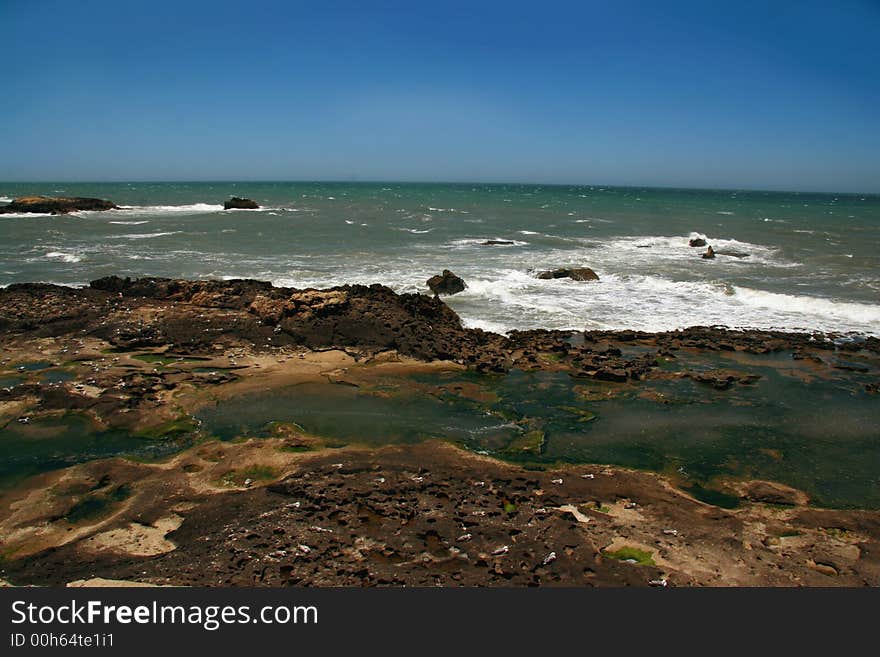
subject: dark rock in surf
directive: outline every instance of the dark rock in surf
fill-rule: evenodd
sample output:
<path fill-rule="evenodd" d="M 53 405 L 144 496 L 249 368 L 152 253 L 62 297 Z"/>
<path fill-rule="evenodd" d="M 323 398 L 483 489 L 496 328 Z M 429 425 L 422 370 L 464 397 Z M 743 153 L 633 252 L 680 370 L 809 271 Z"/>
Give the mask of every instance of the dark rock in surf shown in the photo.
<path fill-rule="evenodd" d="M 716 255 L 720 255 L 737 258 L 746 258 L 750 256 L 750 254 L 744 252 L 732 250 L 722 249 L 713 251 Z"/>
<path fill-rule="evenodd" d="M 698 238 L 693 238 L 689 240 L 689 247 L 703 247 L 707 245 L 706 239 Z"/>
<path fill-rule="evenodd" d="M 250 199 L 237 197 L 233 197 L 224 202 L 224 209 L 259 209 L 260 206 L 254 201 Z"/>
<path fill-rule="evenodd" d="M 453 295 L 463 291 L 467 286 L 464 280 L 449 270 L 444 269 L 441 275 L 435 275 L 428 279 L 426 283 L 430 290 L 436 295 Z"/>
<path fill-rule="evenodd" d="M 117 205 L 107 200 L 85 197 L 59 197 L 31 196 L 17 198 L 6 205 L 0 207 L 0 214 L 15 213 L 64 214 L 79 211 L 100 211 L 118 209 Z"/>
<path fill-rule="evenodd" d="M 708 246 L 707 250 L 701 257 L 704 259 L 714 259 L 715 257 L 715 253 L 712 247 Z"/>
<path fill-rule="evenodd" d="M 585 268 L 560 268 L 552 270 L 539 271 L 535 277 L 542 280 L 547 280 L 565 278 L 569 278 L 576 281 L 598 281 L 599 277 L 592 269 L 584 267 Z"/>
<path fill-rule="evenodd" d="M 492 239 L 494 240 L 487 240 L 481 243 L 484 245 L 514 245 L 515 243 L 514 241 L 504 240 L 498 240 Z"/>

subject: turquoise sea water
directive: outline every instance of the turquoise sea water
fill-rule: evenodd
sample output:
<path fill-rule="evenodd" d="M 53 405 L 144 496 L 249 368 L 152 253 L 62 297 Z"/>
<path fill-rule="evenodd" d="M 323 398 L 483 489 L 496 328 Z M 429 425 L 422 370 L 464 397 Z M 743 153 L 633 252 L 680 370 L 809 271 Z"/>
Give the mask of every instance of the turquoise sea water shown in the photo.
<path fill-rule="evenodd" d="M 628 328 L 659 330 L 699 324 L 880 333 L 880 196 L 568 186 L 362 183 L 239 183 L 0 184 L 0 203 L 27 194 L 98 196 L 127 207 L 117 211 L 67 215 L 0 215 L 0 284 L 33 281 L 79 284 L 109 274 L 199 278 L 250 277 L 296 287 L 320 287 L 348 283 L 383 283 L 398 291 L 426 291 L 424 280 L 447 267 L 467 280 L 468 290 L 447 300 L 468 325 L 503 331 L 518 328 Z M 599 283 L 536 280 L 528 271 L 568 265 L 589 266 L 601 276 Z M 231 195 L 255 198 L 263 207 L 256 211 L 222 211 L 222 202 Z M 714 261 L 701 260 L 702 249 L 688 247 L 688 238 L 700 235 L 720 253 Z M 513 241 L 510 245 L 484 246 L 489 239 Z"/>

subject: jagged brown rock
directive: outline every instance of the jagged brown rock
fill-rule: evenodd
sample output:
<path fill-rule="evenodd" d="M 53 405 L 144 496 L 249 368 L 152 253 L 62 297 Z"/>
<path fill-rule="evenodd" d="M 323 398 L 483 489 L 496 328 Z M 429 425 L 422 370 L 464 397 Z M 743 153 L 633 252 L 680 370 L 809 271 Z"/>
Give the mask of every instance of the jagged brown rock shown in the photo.
<path fill-rule="evenodd" d="M 441 275 L 437 275 L 433 276 L 427 280 L 426 284 L 435 295 L 453 295 L 466 289 L 467 286 L 463 279 L 447 269 L 444 269 Z"/>
<path fill-rule="evenodd" d="M 118 209 L 118 206 L 110 201 L 96 198 L 82 197 L 59 197 L 31 196 L 16 198 L 8 204 L 0 206 L 0 214 L 15 213 L 64 214 L 79 211 L 102 211 L 114 209 Z"/>

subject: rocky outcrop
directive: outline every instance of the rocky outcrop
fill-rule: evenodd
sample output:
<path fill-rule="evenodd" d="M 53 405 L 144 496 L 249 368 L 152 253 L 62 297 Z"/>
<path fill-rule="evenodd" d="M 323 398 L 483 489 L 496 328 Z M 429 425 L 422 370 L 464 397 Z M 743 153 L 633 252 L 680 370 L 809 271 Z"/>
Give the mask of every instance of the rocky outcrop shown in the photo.
<path fill-rule="evenodd" d="M 584 267 L 582 268 L 560 268 L 552 270 L 548 270 L 540 271 L 536 274 L 536 278 L 543 280 L 557 279 L 562 278 L 569 278 L 576 281 L 598 281 L 599 277 L 592 269 Z"/>
<path fill-rule="evenodd" d="M 689 240 L 689 247 L 703 247 L 707 245 L 707 242 L 702 238 L 693 238 Z"/>
<path fill-rule="evenodd" d="M 260 207 L 258 203 L 248 198 L 233 197 L 224 202 L 224 209 L 259 209 Z"/>
<path fill-rule="evenodd" d="M 20 197 L 5 205 L 0 207 L 0 214 L 15 213 L 64 214 L 79 211 L 102 211 L 114 209 L 118 209 L 118 206 L 110 201 L 96 198 L 82 197 L 59 197 L 32 196 L 28 197 Z"/>
<path fill-rule="evenodd" d="M 495 245 L 514 245 L 515 243 L 514 241 L 506 240 L 501 240 L 493 239 L 482 242 L 482 245 L 494 246 Z"/>
<path fill-rule="evenodd" d="M 716 257 L 713 248 L 709 245 L 706 252 L 700 256 L 704 259 L 713 259 Z"/>
<path fill-rule="evenodd" d="M 467 286 L 464 280 L 449 270 L 444 269 L 441 275 L 435 275 L 428 279 L 426 283 L 429 288 L 436 296 L 443 295 L 453 295 L 466 289 Z"/>
<path fill-rule="evenodd" d="M 657 369 L 658 357 L 670 362 L 679 350 L 743 352 L 757 355 L 791 350 L 823 367 L 831 367 L 823 354 L 844 349 L 820 334 L 728 330 L 715 327 L 696 327 L 663 333 L 632 331 L 513 331 L 507 336 L 464 327 L 456 313 L 439 299 L 422 294 L 397 294 L 383 285 L 353 285 L 324 289 L 281 288 L 258 280 L 194 281 L 153 278 L 136 279 L 109 277 L 94 281 L 87 289 L 40 284 L 12 284 L 0 291 L 0 332 L 44 338 L 75 334 L 100 338 L 115 348 L 165 347 L 177 354 L 213 354 L 218 347 L 244 343 L 253 349 L 274 349 L 297 345 L 318 350 L 341 348 L 368 355 L 388 350 L 423 360 L 450 360 L 478 371 L 502 372 L 515 368 L 526 370 L 563 370 L 578 378 L 623 382 L 687 377 L 720 391 L 756 382 L 755 374 L 728 370 L 692 371 L 683 363 L 677 371 Z M 880 339 L 869 337 L 857 345 L 865 354 L 880 354 Z M 632 352 L 630 345 L 637 345 L 644 353 Z"/>
<path fill-rule="evenodd" d="M 714 388 L 720 390 L 725 390 L 730 388 L 733 384 L 746 385 L 750 385 L 756 382 L 761 378 L 759 374 L 746 373 L 728 369 L 715 369 L 707 371 L 690 372 L 685 375 L 691 379 L 700 383 L 710 385 Z"/>

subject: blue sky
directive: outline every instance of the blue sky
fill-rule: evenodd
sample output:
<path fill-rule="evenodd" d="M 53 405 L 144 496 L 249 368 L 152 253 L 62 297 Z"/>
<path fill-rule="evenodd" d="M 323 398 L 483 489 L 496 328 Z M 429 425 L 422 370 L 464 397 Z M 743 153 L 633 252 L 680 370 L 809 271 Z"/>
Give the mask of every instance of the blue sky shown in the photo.
<path fill-rule="evenodd" d="M 220 179 L 510 181 L 880 192 L 880 1 L 817 2 L 453 2 L 164 2 L 0 0 L 0 76 L 5 97 L 0 106 L 0 180 L 216 180 Z"/>

